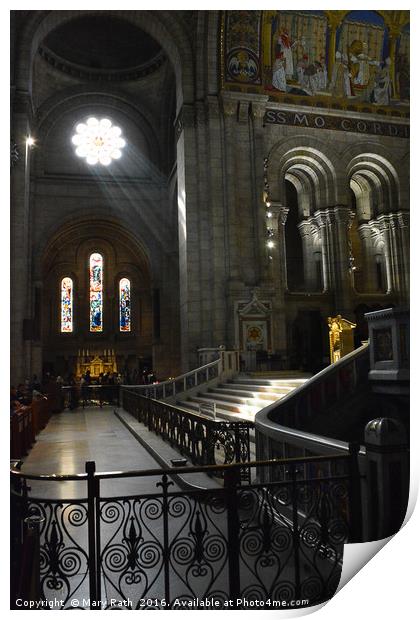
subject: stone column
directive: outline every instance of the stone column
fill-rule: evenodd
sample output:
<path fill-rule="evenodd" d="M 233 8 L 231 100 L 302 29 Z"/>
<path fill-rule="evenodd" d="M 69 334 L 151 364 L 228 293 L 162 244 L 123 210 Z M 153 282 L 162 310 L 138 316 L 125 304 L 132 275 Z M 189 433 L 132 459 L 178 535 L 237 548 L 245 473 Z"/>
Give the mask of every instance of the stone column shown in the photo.
<path fill-rule="evenodd" d="M 301 235 L 303 252 L 304 270 L 304 283 L 305 291 L 312 292 L 317 289 L 317 282 L 316 265 L 314 257 L 314 245 L 313 241 L 314 229 L 314 224 L 310 219 L 301 221 L 298 225 L 298 228 Z"/>
<path fill-rule="evenodd" d="M 330 254 L 333 279 L 333 290 L 335 298 L 335 311 L 347 318 L 352 315 L 353 310 L 351 300 L 352 296 L 349 266 L 349 229 L 354 215 L 350 208 L 343 206 L 338 206 L 327 209 L 330 232 L 331 247 L 332 253 Z"/>
<path fill-rule="evenodd" d="M 237 248 L 237 224 L 235 200 L 236 181 L 235 166 L 235 129 L 238 106 L 238 100 L 230 97 L 228 93 L 223 93 L 222 97 L 223 117 L 222 123 L 223 133 L 223 174 L 224 178 L 223 183 L 224 194 L 226 209 L 226 225 L 229 247 L 228 270 L 228 277 L 232 280 L 239 280 L 239 262 Z"/>
<path fill-rule="evenodd" d="M 177 138 L 178 209 L 179 274 L 180 288 L 180 324 L 181 362 L 182 370 L 186 371 L 192 368 L 196 362 L 196 348 L 201 345 L 201 308 L 200 299 L 201 295 L 200 272 L 199 220 L 197 186 L 197 153 L 195 145 L 195 112 L 193 106 L 185 104 L 181 109 L 175 123 Z"/>
<path fill-rule="evenodd" d="M 400 294 L 399 279 L 399 254 L 398 241 L 395 229 L 398 225 L 398 220 L 396 216 L 392 214 L 384 214 L 379 216 L 374 223 L 378 228 L 382 236 L 384 243 L 386 263 L 388 291 Z"/>
<path fill-rule="evenodd" d="M 235 187 L 234 204 L 236 223 L 236 234 L 239 265 L 239 276 L 243 287 L 255 286 L 259 279 L 259 267 L 255 236 L 256 229 L 255 206 L 255 194 L 253 186 L 253 175 L 254 167 L 252 142 L 250 132 L 250 98 L 245 94 L 241 94 L 238 99 L 237 118 L 235 123 L 234 136 L 233 169 L 236 182 Z M 227 185 L 231 182 L 232 176 L 226 179 Z"/>
<path fill-rule="evenodd" d="M 378 217 L 378 221 L 386 241 L 386 245 L 388 252 L 390 274 L 392 278 L 392 290 L 397 294 L 400 299 L 401 303 L 407 302 L 409 294 L 409 232 L 408 228 L 409 214 L 402 212 L 398 212 L 400 213 L 383 215 Z"/>
<path fill-rule="evenodd" d="M 287 290 L 287 258 L 286 251 L 285 228 L 289 208 L 282 205 L 281 203 L 272 201 L 269 209 L 272 214 L 272 223 L 271 225 L 274 231 L 274 238 L 276 246 L 272 249 L 276 251 L 272 253 L 272 262 L 278 264 L 278 272 L 274 264 L 271 272 L 277 276 L 276 281 L 282 291 Z"/>
<path fill-rule="evenodd" d="M 332 244 L 330 240 L 330 231 L 328 223 L 328 218 L 326 210 L 315 212 L 314 219 L 320 231 L 321 239 L 322 260 L 323 276 L 323 289 L 325 293 L 331 289 L 332 277 L 331 254 L 332 256 Z"/>
<path fill-rule="evenodd" d="M 372 234 L 371 225 L 364 223 L 359 225 L 358 230 L 362 245 L 363 267 L 363 288 L 360 292 L 377 292 L 377 287 L 374 258 L 374 254 L 372 244 Z"/>
<path fill-rule="evenodd" d="M 273 349 L 277 350 L 284 355 L 287 348 L 285 313 L 285 302 L 284 293 L 287 288 L 287 275 L 285 233 L 284 229 L 289 209 L 281 204 L 272 202 L 270 206 L 270 211 L 273 215 L 269 219 L 273 234 L 271 238 L 274 244 L 272 248 L 266 248 L 267 256 L 269 256 L 269 275 L 273 284 L 274 292 L 272 321 L 273 335 Z"/>
<path fill-rule="evenodd" d="M 266 247 L 266 237 L 265 206 L 263 202 L 264 184 L 264 155 L 265 151 L 264 140 L 264 132 L 263 121 L 268 100 L 268 96 L 254 96 L 251 106 L 252 132 L 254 171 L 253 169 L 253 177 L 254 181 L 253 186 L 255 206 L 255 229 L 254 242 L 256 245 L 255 251 L 258 258 L 259 268 L 258 272 L 260 281 L 266 279 L 268 266 Z"/>
<path fill-rule="evenodd" d="M 12 154 L 11 189 L 11 350 L 12 354 L 11 365 L 11 383 L 15 384 L 21 381 L 31 373 L 31 353 L 30 340 L 24 340 L 24 319 L 31 319 L 30 272 L 30 266 L 31 262 L 29 237 L 30 233 L 30 169 L 32 153 L 31 147 L 26 143 L 26 139 L 31 133 L 28 95 L 22 94 L 14 103 L 15 111 L 12 126 L 12 136 L 17 148 Z"/>
<path fill-rule="evenodd" d="M 410 216 L 408 212 L 399 212 L 397 215 L 399 228 L 401 247 L 401 263 L 402 270 L 399 275 L 401 286 L 402 303 L 408 303 L 408 300 L 410 288 L 410 243 L 409 220 Z"/>

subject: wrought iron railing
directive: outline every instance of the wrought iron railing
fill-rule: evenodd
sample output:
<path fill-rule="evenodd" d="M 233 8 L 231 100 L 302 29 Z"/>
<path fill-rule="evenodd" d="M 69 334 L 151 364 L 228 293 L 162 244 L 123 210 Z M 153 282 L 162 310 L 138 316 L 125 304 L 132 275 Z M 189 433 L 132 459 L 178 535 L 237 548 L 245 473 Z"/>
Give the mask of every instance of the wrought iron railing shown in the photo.
<path fill-rule="evenodd" d="M 62 609 L 127 607 L 131 609 L 246 609 L 251 607 L 269 609 L 316 605 L 331 598 L 340 580 L 344 542 L 357 542 L 358 475 L 349 457 L 316 457 L 249 463 L 255 469 L 275 467 L 282 477 L 279 481 L 241 485 L 239 464 L 199 468 L 195 467 L 137 472 L 96 473 L 94 462 L 86 463 L 86 473 L 72 476 L 38 476 L 12 471 L 12 608 L 23 608 L 23 602 L 35 596 Z M 196 473 L 210 470 L 224 472 L 224 487 L 186 491 L 179 489 L 171 479 L 174 474 Z M 30 516 L 32 524 L 38 524 L 39 545 L 30 545 L 40 555 L 31 561 L 33 573 L 22 575 L 22 558 L 27 557 L 28 544 L 26 524 Z M 335 475 L 324 476 L 320 468 L 318 477 L 302 478 L 302 472 L 333 460 Z M 129 495 L 118 485 L 135 478 L 137 489 L 148 480 L 148 491 Z M 84 486 L 80 499 L 67 499 L 65 486 L 70 480 Z M 48 495 L 58 499 L 41 498 L 28 489 L 28 481 L 33 489 L 42 481 L 42 487 L 54 485 Z M 112 481 L 112 494 L 108 497 L 104 488 Z M 33 583 L 38 573 L 39 583 Z"/>
<path fill-rule="evenodd" d="M 169 380 L 149 385 L 123 385 L 125 387 L 135 391 L 149 398 L 153 398 L 159 400 L 174 397 L 194 388 L 202 385 L 220 377 L 223 371 L 223 360 L 221 356 L 220 358 L 193 370 Z"/>
<path fill-rule="evenodd" d="M 121 387 L 121 406 L 135 417 L 137 421 L 142 423 L 174 447 L 183 455 L 188 457 L 194 465 L 202 465 L 227 464 L 234 462 L 246 462 L 250 460 L 250 431 L 254 426 L 252 422 L 240 421 L 216 421 L 198 413 L 189 412 L 178 407 L 140 395 L 136 391 Z M 246 479 L 249 474 L 249 468 L 244 468 L 241 475 Z M 221 473 L 216 470 L 213 474 Z"/>

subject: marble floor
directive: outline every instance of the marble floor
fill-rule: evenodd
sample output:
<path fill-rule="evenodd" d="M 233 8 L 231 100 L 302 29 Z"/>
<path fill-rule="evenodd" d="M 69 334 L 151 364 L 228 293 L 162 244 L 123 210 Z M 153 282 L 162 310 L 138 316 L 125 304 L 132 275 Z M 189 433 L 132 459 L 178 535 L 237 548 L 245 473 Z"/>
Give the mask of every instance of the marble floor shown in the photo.
<path fill-rule="evenodd" d="M 85 461 L 95 461 L 97 472 L 161 469 L 157 463 L 116 417 L 111 406 L 105 406 L 101 409 L 97 407 L 62 412 L 53 416 L 46 427 L 37 437 L 36 442 L 25 459 L 21 471 L 28 474 L 72 474 L 85 473 Z M 45 481 L 30 481 L 32 495 L 46 498 L 69 499 L 87 497 L 86 481 Z M 101 496 L 149 493 L 156 490 L 157 477 L 116 479 L 101 481 Z"/>

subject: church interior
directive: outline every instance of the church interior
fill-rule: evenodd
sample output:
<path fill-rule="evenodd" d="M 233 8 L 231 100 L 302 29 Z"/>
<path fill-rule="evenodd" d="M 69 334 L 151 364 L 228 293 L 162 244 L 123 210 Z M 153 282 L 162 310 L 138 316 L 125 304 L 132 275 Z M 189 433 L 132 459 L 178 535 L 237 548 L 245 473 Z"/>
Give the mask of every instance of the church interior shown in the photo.
<path fill-rule="evenodd" d="M 11 76 L 11 372 L 11 503 L 16 516 L 11 534 L 12 609 L 30 607 L 30 601 L 66 610 L 75 596 L 81 608 L 219 608 L 275 605 L 276 601 L 312 606 L 331 598 L 339 582 L 344 542 L 375 541 L 399 530 L 408 499 L 409 411 L 409 243 L 410 11 L 126 10 L 15 10 L 10 12 Z"/>

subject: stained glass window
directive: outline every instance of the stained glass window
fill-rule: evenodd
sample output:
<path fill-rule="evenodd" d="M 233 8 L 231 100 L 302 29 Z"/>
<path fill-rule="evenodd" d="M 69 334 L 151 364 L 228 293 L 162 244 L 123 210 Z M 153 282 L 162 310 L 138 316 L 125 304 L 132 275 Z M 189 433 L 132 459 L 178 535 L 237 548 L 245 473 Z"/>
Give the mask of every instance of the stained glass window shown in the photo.
<path fill-rule="evenodd" d="M 121 136 L 121 130 L 118 126 L 113 126 L 111 120 L 106 118 L 99 120 L 95 117 L 91 117 L 84 123 L 79 123 L 76 127 L 76 134 L 72 136 L 72 141 L 76 148 L 76 155 L 86 159 L 87 163 L 91 165 L 101 164 L 107 166 L 111 164 L 112 160 L 119 159 L 122 154 L 121 149 L 123 149 L 126 143 Z"/>
<path fill-rule="evenodd" d="M 90 332 L 101 332 L 103 328 L 103 259 L 100 253 L 93 253 L 90 257 L 89 265 L 90 271 Z"/>
<path fill-rule="evenodd" d="M 121 278 L 119 285 L 119 310 L 120 332 L 126 332 L 131 331 L 131 291 L 130 280 L 126 278 Z"/>
<path fill-rule="evenodd" d="M 61 333 L 68 333 L 73 331 L 73 283 L 72 279 L 68 277 L 64 277 L 61 282 Z"/>

